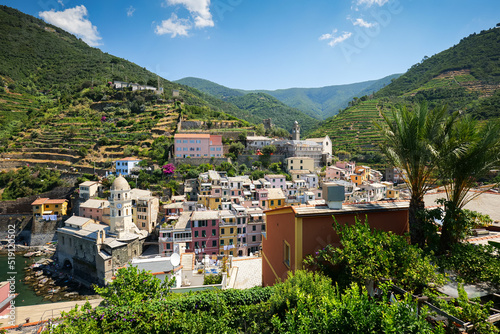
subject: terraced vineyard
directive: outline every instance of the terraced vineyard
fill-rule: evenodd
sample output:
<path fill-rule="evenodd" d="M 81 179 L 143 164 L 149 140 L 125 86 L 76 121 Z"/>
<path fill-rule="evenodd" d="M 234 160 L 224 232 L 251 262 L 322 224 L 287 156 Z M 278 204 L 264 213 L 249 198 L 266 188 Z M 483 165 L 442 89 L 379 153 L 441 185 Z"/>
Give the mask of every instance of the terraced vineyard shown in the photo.
<path fill-rule="evenodd" d="M 378 129 L 373 125 L 373 121 L 378 121 L 382 119 L 379 109 L 381 104 L 379 100 L 370 100 L 362 102 L 355 106 L 345 110 L 324 123 L 321 128 L 309 135 L 311 137 L 319 137 L 329 135 L 331 139 L 334 153 L 343 150 L 353 153 L 359 152 L 368 153 L 379 152 L 378 145 L 381 140 Z"/>
<path fill-rule="evenodd" d="M 130 110 L 120 107 L 121 101 L 108 101 L 104 104 L 99 103 L 71 106 L 67 110 L 63 110 L 59 107 L 51 109 L 38 114 L 36 110 L 32 111 L 33 119 L 27 121 L 27 129 L 22 133 L 12 136 L 6 151 L 1 155 L 12 161 L 27 163 L 49 163 L 56 165 L 90 166 L 95 163 L 96 167 L 110 167 L 112 160 L 132 156 L 147 156 L 154 140 L 162 136 L 170 137 L 176 127 L 179 114 L 172 104 L 156 104 L 148 107 L 139 114 L 131 114 Z"/>

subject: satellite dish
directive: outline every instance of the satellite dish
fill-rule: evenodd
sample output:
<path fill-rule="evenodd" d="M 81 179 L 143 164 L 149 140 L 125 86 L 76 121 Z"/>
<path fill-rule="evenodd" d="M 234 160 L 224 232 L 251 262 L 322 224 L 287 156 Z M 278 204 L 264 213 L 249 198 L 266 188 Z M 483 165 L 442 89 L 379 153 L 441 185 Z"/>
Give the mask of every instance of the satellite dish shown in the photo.
<path fill-rule="evenodd" d="M 176 253 L 173 253 L 170 258 L 171 264 L 175 267 L 179 265 L 180 263 L 180 255 Z"/>

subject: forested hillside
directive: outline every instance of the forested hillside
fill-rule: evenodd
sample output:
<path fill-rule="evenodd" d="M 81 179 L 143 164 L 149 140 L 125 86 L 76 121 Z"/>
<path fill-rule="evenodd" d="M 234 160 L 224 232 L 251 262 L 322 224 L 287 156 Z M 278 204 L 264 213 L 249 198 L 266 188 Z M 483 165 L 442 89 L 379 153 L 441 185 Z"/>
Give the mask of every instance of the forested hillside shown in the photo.
<path fill-rule="evenodd" d="M 214 126 L 223 127 L 227 124 L 233 128 L 253 129 L 253 125 L 238 118 L 259 121 L 245 110 L 189 87 L 170 82 L 135 64 L 91 47 L 72 35 L 41 20 L 5 6 L 0 6 L 0 44 L 2 48 L 0 55 L 0 137 L 2 157 L 21 163 L 49 163 L 55 165 L 64 165 L 109 167 L 113 159 L 134 155 L 162 163 L 167 158 L 172 136 L 180 119 L 210 121 Z M 163 92 L 120 90 L 114 89 L 110 83 L 116 80 L 163 87 Z M 173 90 L 179 90 L 180 96 L 173 99 Z"/>

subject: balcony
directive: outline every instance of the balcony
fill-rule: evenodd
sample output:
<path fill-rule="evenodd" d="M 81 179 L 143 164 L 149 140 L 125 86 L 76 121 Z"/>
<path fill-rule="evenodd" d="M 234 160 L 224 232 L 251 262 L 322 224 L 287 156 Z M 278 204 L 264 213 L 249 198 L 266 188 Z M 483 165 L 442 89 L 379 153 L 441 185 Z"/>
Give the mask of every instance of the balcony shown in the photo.
<path fill-rule="evenodd" d="M 185 237 L 175 238 L 174 236 L 173 241 L 174 242 L 192 242 L 192 237 Z"/>

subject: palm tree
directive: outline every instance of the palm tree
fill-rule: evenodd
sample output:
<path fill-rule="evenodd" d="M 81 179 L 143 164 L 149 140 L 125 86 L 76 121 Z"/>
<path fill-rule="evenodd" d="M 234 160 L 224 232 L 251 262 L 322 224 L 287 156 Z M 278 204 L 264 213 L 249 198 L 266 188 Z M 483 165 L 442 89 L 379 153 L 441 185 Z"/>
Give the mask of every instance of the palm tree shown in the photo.
<path fill-rule="evenodd" d="M 468 192 L 475 186 L 478 179 L 484 176 L 491 170 L 500 166 L 500 121 L 491 121 L 481 126 L 478 121 L 466 116 L 455 123 L 448 135 L 447 139 L 442 141 L 439 148 L 440 154 L 438 161 L 439 174 L 445 183 L 445 189 L 447 196 L 446 211 L 443 223 L 440 246 L 441 251 L 446 251 L 454 243 L 458 242 L 465 226 L 461 216 L 461 210 L 468 202 L 494 186 L 484 188 L 478 192 Z"/>
<path fill-rule="evenodd" d="M 404 174 L 404 179 L 411 193 L 409 212 L 409 226 L 412 245 L 416 244 L 423 248 L 425 241 L 425 235 L 424 220 L 420 218 L 418 213 L 424 210 L 424 196 L 430 185 L 430 179 L 436 168 L 436 159 L 439 155 L 436 150 L 436 144 L 444 139 L 459 114 L 448 115 L 446 106 L 439 107 L 429 110 L 425 102 L 415 106 L 411 111 L 404 105 L 397 109 L 393 108 L 390 119 L 386 114 L 382 113 L 384 121 L 382 124 L 374 123 L 382 132 L 384 141 L 380 148 L 392 165 L 400 169 Z"/>

